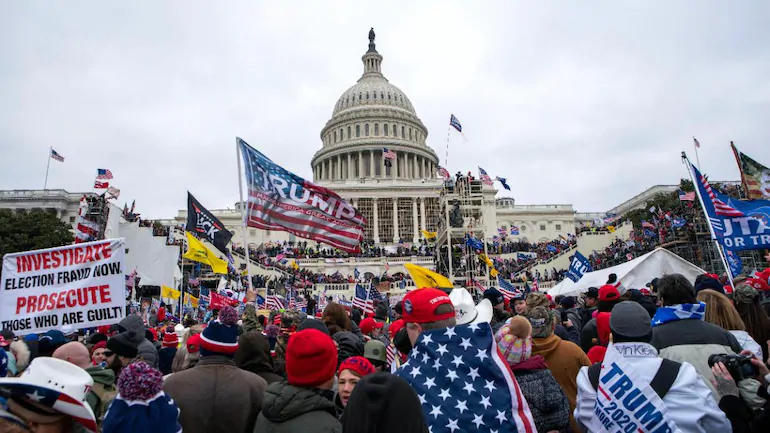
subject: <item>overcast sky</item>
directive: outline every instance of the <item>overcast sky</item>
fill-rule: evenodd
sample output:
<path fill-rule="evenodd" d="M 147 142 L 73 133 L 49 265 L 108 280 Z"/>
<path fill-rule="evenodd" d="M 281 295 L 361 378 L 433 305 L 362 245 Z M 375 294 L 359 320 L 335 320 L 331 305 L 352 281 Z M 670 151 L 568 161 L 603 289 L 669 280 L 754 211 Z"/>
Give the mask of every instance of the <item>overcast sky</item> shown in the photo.
<path fill-rule="evenodd" d="M 456 136 L 452 141 L 448 166 L 452 172 L 483 167 L 492 175 L 507 177 L 518 204 L 572 203 L 581 212 L 606 211 L 653 185 L 676 183 L 687 174 L 679 159 L 681 149 L 693 156 L 692 135 L 700 139 L 702 168 L 714 180 L 739 178 L 729 144 L 733 139 L 741 150 L 770 166 L 770 2 L 677 1 L 621 2 L 305 1 L 280 2 L 234 1 L 145 1 L 124 2 L 70 1 L 65 2 L 9 1 L 0 2 L 0 189 L 40 189 L 43 185 L 49 145 L 66 158 L 64 164 L 52 161 L 48 187 L 90 192 L 96 167 L 110 168 L 122 193 L 119 204 L 136 199 L 138 212 L 153 218 L 172 217 L 185 206 L 188 188 L 208 208 L 232 207 L 238 199 L 235 136 L 239 136 L 289 170 L 311 179 L 310 158 L 321 146 L 319 134 L 340 95 L 360 77 L 369 27 L 375 28 L 385 76 L 408 95 L 429 131 L 428 143 L 443 158 L 450 111 L 462 121 L 468 143 Z"/>

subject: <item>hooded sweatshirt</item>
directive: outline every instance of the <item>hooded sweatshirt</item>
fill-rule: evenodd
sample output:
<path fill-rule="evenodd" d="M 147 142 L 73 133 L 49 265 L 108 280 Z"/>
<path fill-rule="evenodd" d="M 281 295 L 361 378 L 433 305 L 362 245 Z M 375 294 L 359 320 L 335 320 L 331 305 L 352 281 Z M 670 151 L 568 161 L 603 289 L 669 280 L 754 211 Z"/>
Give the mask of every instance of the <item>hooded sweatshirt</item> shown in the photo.
<path fill-rule="evenodd" d="M 235 354 L 234 361 L 237 367 L 258 375 L 264 379 L 268 384 L 282 380 L 282 377 L 274 372 L 273 360 L 270 351 L 270 346 L 266 338 L 259 331 L 251 331 L 241 335 L 238 340 L 238 348 Z"/>
<path fill-rule="evenodd" d="M 564 392 L 569 402 L 570 408 L 570 421 L 574 431 L 582 431 L 572 417 L 574 411 L 577 393 L 577 376 L 581 367 L 592 365 L 586 354 L 575 344 L 564 340 L 553 334 L 552 334 L 544 338 L 533 338 L 532 356 L 538 355 L 542 355 L 546 362 L 550 371 Z"/>
<path fill-rule="evenodd" d="M 145 338 L 145 328 L 141 318 L 138 316 L 132 314 L 123 319 L 118 325 L 127 331 L 134 331 L 136 335 L 131 342 L 137 346 L 138 350 L 138 357 L 140 357 L 148 364 L 157 369 L 158 367 L 158 353 L 153 343 Z"/>
<path fill-rule="evenodd" d="M 317 389 L 295 387 L 284 381 L 271 383 L 265 392 L 261 410 L 254 427 L 254 433 L 303 433 L 307 432 L 322 433 L 342 433 L 342 428 L 335 415 L 335 409 L 331 397 L 331 391 L 324 391 Z"/>

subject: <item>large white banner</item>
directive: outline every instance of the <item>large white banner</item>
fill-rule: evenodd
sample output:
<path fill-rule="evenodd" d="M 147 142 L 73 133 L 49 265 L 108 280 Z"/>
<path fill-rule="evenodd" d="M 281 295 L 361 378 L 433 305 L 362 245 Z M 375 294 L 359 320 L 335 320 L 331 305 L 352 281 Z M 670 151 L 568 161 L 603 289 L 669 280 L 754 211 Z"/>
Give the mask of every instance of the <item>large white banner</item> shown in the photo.
<path fill-rule="evenodd" d="M 125 253 L 123 238 L 84 243 L 50 249 L 8 254 L 3 257 L 3 270 L 0 285 L 0 329 L 11 329 L 17 334 L 39 333 L 69 325 L 77 329 L 118 323 L 125 315 L 125 272 L 124 265 Z"/>

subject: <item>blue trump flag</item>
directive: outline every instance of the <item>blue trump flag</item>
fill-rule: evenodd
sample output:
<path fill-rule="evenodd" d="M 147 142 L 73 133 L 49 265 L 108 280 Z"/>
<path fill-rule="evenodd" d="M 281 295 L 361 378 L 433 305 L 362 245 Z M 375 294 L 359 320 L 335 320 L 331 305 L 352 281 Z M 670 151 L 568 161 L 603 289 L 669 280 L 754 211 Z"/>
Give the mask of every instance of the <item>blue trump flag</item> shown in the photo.
<path fill-rule="evenodd" d="M 735 252 L 727 248 L 724 248 L 725 255 L 732 278 L 735 278 L 742 273 L 742 260 L 739 255 Z"/>
<path fill-rule="evenodd" d="M 395 374 L 407 381 L 418 396 L 429 430 L 433 432 L 472 432 L 527 433 L 537 431 L 532 414 L 512 372 L 500 355 L 489 323 L 480 323 L 422 332 L 410 353 L 410 357 Z"/>
<path fill-rule="evenodd" d="M 689 162 L 692 176 L 715 239 L 726 249 L 737 251 L 770 248 L 770 200 L 759 200 L 741 201 L 722 194 L 711 187 L 706 177 L 700 173 L 696 167 Z"/>
<path fill-rule="evenodd" d="M 579 281 L 586 272 L 592 272 L 592 267 L 588 259 L 581 254 L 580 252 L 576 252 L 572 259 L 567 272 L 566 276 L 575 282 Z"/>
<path fill-rule="evenodd" d="M 483 250 L 484 246 L 482 242 L 478 239 L 474 238 L 470 236 L 467 236 L 465 241 L 466 245 L 477 250 Z"/>

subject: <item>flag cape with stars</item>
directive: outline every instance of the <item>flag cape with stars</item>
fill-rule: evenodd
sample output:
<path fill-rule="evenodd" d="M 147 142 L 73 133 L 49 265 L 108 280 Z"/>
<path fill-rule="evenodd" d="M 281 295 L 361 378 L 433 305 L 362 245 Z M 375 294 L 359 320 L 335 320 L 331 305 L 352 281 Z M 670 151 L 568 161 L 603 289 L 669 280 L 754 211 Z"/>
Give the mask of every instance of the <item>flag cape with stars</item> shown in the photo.
<path fill-rule="evenodd" d="M 360 212 L 332 190 L 316 185 L 304 179 L 276 164 L 267 157 L 239 138 L 237 140 L 243 161 L 248 191 L 248 206 L 246 220 L 248 226 L 267 230 L 286 231 L 296 236 L 321 242 L 349 253 L 360 252 L 360 243 L 363 238 L 363 231 L 365 220 Z"/>
<path fill-rule="evenodd" d="M 410 353 L 408 361 L 397 370 L 396 374 L 408 382 L 418 395 L 429 430 L 433 433 L 451 433 L 481 431 L 492 433 L 528 433 L 536 431 L 535 423 L 527 403 L 509 366 L 500 356 L 489 323 L 480 323 L 422 332 Z"/>

